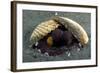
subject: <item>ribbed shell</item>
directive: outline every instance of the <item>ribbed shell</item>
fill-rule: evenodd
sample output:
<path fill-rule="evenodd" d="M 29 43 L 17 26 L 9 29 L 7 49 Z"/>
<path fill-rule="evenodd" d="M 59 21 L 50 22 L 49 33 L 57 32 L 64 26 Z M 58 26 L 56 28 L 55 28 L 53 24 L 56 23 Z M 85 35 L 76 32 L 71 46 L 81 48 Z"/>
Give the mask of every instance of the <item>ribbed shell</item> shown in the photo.
<path fill-rule="evenodd" d="M 53 30 L 54 30 L 60 25 L 58 24 L 57 23 L 57 22 L 53 20 L 47 20 L 49 21 L 45 21 L 41 23 L 34 29 L 30 38 L 30 40 L 31 40 L 33 44 L 41 39 Z"/>

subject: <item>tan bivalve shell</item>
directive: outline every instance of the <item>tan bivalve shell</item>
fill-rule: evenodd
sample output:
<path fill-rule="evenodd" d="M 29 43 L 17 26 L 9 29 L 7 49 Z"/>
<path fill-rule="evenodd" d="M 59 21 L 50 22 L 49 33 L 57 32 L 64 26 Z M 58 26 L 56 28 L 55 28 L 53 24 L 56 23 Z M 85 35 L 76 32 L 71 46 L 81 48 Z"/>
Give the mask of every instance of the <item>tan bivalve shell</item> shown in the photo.
<path fill-rule="evenodd" d="M 60 17 L 56 16 L 56 17 L 51 18 L 51 20 L 45 21 L 41 23 L 34 29 L 30 38 L 30 40 L 31 40 L 33 44 L 41 39 L 49 33 L 57 28 L 58 26 L 63 25 L 65 26 L 65 28 L 72 32 L 72 33 L 78 40 L 81 44 L 82 46 L 83 44 L 83 46 L 87 44 L 89 39 L 87 33 L 86 32 L 80 24 L 66 17 Z"/>
<path fill-rule="evenodd" d="M 30 38 L 30 40 L 31 40 L 33 44 L 40 40 L 41 39 L 49 33 L 54 30 L 60 25 L 56 23 L 58 22 L 56 22 L 53 20 L 47 20 L 49 21 L 45 21 L 41 23 L 34 29 Z"/>

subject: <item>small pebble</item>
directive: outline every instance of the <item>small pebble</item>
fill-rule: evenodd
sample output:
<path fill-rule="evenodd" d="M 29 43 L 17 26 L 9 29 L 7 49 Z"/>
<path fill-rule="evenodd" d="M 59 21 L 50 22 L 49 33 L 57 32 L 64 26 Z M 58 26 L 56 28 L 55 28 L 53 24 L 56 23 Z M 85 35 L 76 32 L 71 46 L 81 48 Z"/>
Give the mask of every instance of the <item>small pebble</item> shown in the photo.
<path fill-rule="evenodd" d="M 49 55 L 46 51 L 44 54 L 45 56 L 49 56 Z"/>
<path fill-rule="evenodd" d="M 79 43 L 79 47 L 82 47 L 81 43 Z"/>
<path fill-rule="evenodd" d="M 36 47 L 38 44 L 38 42 L 36 42 L 35 45 Z"/>
<path fill-rule="evenodd" d="M 55 14 L 56 15 L 58 15 L 57 11 Z"/>
<path fill-rule="evenodd" d="M 80 48 L 77 48 L 78 53 L 80 50 Z"/>
<path fill-rule="evenodd" d="M 38 52 L 41 53 L 41 51 L 42 50 L 38 49 Z"/>
<path fill-rule="evenodd" d="M 71 54 L 72 53 L 68 53 L 68 58 Z"/>

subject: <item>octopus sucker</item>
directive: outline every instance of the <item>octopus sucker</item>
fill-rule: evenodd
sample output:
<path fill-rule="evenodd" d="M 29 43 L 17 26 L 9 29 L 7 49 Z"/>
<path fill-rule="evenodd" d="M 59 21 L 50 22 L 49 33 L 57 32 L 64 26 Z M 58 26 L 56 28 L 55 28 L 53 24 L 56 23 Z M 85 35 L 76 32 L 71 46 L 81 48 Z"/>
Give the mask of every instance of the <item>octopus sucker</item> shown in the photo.
<path fill-rule="evenodd" d="M 80 24 L 66 17 L 63 17 L 58 16 L 54 17 L 49 20 L 41 22 L 33 31 L 31 35 L 30 40 L 33 45 L 33 48 L 36 48 L 41 51 L 41 54 L 44 54 L 48 56 L 55 56 L 60 55 L 67 52 L 71 50 L 73 46 L 77 48 L 78 46 L 78 50 L 80 48 L 86 47 L 85 46 L 88 42 L 89 39 L 87 34 L 86 32 Z M 36 42 L 38 42 L 37 46 L 36 44 L 35 46 Z M 66 48 L 63 48 L 64 47 Z"/>

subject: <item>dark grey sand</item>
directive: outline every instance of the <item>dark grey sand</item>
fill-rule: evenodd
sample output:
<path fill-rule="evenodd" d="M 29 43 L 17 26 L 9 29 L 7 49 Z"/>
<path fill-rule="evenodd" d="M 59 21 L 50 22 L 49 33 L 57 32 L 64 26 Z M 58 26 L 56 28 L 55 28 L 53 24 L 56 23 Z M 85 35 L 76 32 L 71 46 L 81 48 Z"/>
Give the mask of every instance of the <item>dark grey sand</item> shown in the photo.
<path fill-rule="evenodd" d="M 90 30 L 91 26 L 89 25 L 91 25 L 90 21 L 91 15 L 90 13 L 84 13 L 68 12 L 57 12 L 58 14 L 58 16 L 68 17 L 69 18 L 81 24 L 81 25 L 86 31 L 89 37 L 89 41 L 86 47 L 85 47 L 81 50 L 79 52 L 75 49 L 74 49 L 71 51 L 70 52 L 71 55 L 69 57 L 68 54 L 65 53 L 57 56 L 46 56 L 40 53 L 36 50 L 29 47 L 31 43 L 30 43 L 29 39 L 34 28 L 40 23 L 49 19 L 54 16 L 55 16 L 55 12 L 45 11 L 41 11 L 27 10 L 23 10 L 23 54 L 22 52 L 23 56 L 23 62 L 36 62 L 51 61 L 56 61 L 71 60 L 75 60 L 90 59 L 91 57 L 91 44 L 90 46 L 91 40 L 90 41 L 91 35 L 91 28 Z"/>

